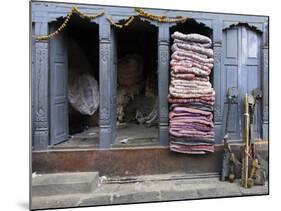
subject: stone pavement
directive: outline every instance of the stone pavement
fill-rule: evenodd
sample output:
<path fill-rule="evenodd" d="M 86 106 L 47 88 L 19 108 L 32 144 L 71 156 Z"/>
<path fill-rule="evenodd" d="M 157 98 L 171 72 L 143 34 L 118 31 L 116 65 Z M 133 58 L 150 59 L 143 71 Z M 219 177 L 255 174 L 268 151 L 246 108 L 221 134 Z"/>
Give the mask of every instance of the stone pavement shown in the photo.
<path fill-rule="evenodd" d="M 195 174 L 186 175 L 178 174 L 176 175 L 157 175 L 143 176 L 128 178 L 113 178 L 99 177 L 98 180 L 98 184 L 93 186 L 96 187 L 89 191 L 89 188 L 85 188 L 85 192 L 81 188 L 81 182 L 76 181 L 78 189 L 74 186 L 57 186 L 65 189 L 52 195 L 39 190 L 33 191 L 32 204 L 32 209 L 56 208 L 69 207 L 104 205 L 133 203 L 144 202 L 154 202 L 174 200 L 196 199 L 218 197 L 240 196 L 253 195 L 264 195 L 269 193 L 267 182 L 264 186 L 257 186 L 247 189 L 241 187 L 238 180 L 234 183 L 224 182 L 219 181 L 219 178 L 217 174 L 194 175 Z M 83 175 L 87 180 L 87 185 L 90 181 L 87 176 Z M 46 183 L 41 187 L 46 189 Z M 35 182 L 36 186 L 40 189 L 37 182 Z M 93 180 L 91 181 L 96 184 L 97 181 Z M 41 193 L 39 197 L 36 193 Z"/>

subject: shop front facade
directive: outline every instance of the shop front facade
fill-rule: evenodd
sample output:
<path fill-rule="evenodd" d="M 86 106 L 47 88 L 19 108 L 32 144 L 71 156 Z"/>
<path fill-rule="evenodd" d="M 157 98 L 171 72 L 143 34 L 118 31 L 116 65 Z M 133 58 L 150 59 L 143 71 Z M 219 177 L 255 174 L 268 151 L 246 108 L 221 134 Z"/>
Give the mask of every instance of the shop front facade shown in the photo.
<path fill-rule="evenodd" d="M 96 144 L 86 148 L 97 152 L 103 150 L 119 149 L 123 157 L 126 153 L 118 141 L 122 133 L 117 124 L 118 108 L 117 100 L 119 89 L 117 64 L 123 54 L 142 54 L 147 75 L 156 75 L 155 83 L 158 121 L 152 133 L 156 133 L 153 144 L 143 145 L 142 151 L 144 158 L 151 151 L 159 149 L 168 151 L 169 137 L 169 123 L 168 118 L 169 106 L 167 98 L 169 86 L 171 45 L 171 34 L 176 31 L 184 33 L 200 33 L 212 39 L 214 54 L 214 65 L 210 79 L 215 91 L 214 119 L 215 131 L 215 143 L 218 148 L 222 145 L 226 118 L 227 102 L 226 92 L 229 87 L 237 87 L 239 91 L 239 96 L 232 106 L 229 131 L 231 141 L 241 143 L 243 136 L 243 99 L 245 94 L 256 88 L 260 88 L 263 95 L 257 106 L 255 134 L 256 138 L 264 141 L 268 141 L 268 111 L 269 107 L 268 94 L 268 58 L 269 54 L 268 35 L 268 17 L 260 16 L 229 14 L 152 9 L 144 9 L 148 14 L 163 15 L 171 19 L 176 19 L 179 15 L 188 19 L 184 22 L 162 22 L 140 15 L 135 8 L 94 5 L 79 5 L 31 2 L 32 36 L 42 36 L 50 34 L 57 29 L 74 6 L 85 14 L 95 14 L 102 13 L 102 15 L 90 19 L 80 14 L 73 14 L 65 30 L 48 39 L 37 40 L 33 38 L 31 42 L 32 55 L 31 78 L 32 86 L 31 91 L 32 97 L 32 147 L 34 152 L 45 152 L 52 151 L 53 147 L 68 141 L 70 137 L 71 121 L 69 114 L 68 89 L 70 71 L 72 63 L 79 55 L 69 40 L 75 40 L 83 51 L 93 68 L 92 74 L 98 83 L 99 91 L 99 106 L 97 114 L 98 122 L 95 126 L 97 137 Z M 126 22 L 131 17 L 135 17 L 129 26 L 117 27 L 114 23 L 118 25 Z M 136 150 L 141 146 L 137 144 L 130 147 Z"/>

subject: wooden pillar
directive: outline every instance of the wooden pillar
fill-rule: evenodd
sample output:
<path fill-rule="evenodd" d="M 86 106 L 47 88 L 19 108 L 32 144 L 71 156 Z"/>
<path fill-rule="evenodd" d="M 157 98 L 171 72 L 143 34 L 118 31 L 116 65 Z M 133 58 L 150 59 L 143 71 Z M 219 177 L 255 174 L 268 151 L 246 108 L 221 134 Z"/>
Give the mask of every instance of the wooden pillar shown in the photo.
<path fill-rule="evenodd" d="M 112 118 L 114 117 L 113 112 L 116 112 L 113 105 L 113 102 L 115 98 L 113 95 L 115 86 L 114 88 L 113 78 L 113 68 L 112 62 L 113 64 L 112 41 L 112 30 L 110 24 L 103 18 L 99 24 L 99 67 L 99 76 L 100 104 L 99 109 L 100 114 L 99 118 L 100 132 L 100 148 L 110 148 L 115 139 L 115 135 L 116 119 Z"/>
<path fill-rule="evenodd" d="M 168 94 L 169 78 L 169 56 L 170 52 L 169 42 L 170 38 L 169 25 L 165 23 L 159 26 L 158 35 L 158 88 L 159 108 L 158 106 L 159 112 L 159 135 L 160 145 L 165 146 L 167 146 L 169 142 L 168 141 L 168 135 L 169 137 L 168 128 L 168 103 L 167 98 Z"/>
<path fill-rule="evenodd" d="M 32 95 L 34 98 L 32 110 L 33 109 L 32 115 L 34 115 L 32 119 L 33 121 L 33 138 L 34 138 L 33 142 L 35 150 L 39 150 L 46 149 L 49 143 L 49 128 L 48 97 L 48 41 L 35 41 L 34 45 L 35 49 L 34 67 L 32 71 L 33 86 L 32 87 Z M 48 34 L 48 22 L 35 22 L 35 35 L 44 35 Z"/>
<path fill-rule="evenodd" d="M 223 82 L 221 65 L 222 57 L 222 22 L 223 21 L 215 19 L 217 20 L 213 20 L 213 44 L 214 58 L 213 79 L 213 87 L 215 91 L 215 99 L 214 112 L 215 134 L 215 138 L 216 144 L 222 143 L 223 137 L 223 128 L 224 124 L 223 123 L 223 115 L 224 97 L 221 91 L 224 86 L 222 86 L 222 80 Z"/>
<path fill-rule="evenodd" d="M 268 38 L 268 22 L 265 22 L 263 26 L 263 35 L 262 62 L 262 89 L 263 93 L 262 102 L 262 138 L 267 140 L 268 138 L 268 133 L 269 127 L 268 129 L 269 119 L 269 86 L 268 82 L 269 78 L 269 63 L 268 65 L 269 57 Z"/>

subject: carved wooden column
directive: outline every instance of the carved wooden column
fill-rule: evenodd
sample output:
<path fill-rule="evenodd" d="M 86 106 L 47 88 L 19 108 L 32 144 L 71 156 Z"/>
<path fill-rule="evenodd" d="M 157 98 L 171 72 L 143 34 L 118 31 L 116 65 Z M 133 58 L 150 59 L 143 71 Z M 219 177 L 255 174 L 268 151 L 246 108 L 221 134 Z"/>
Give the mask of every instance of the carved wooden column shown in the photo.
<path fill-rule="evenodd" d="M 100 54 L 99 61 L 99 76 L 100 104 L 99 109 L 100 114 L 99 118 L 100 132 L 100 148 L 110 148 L 111 144 L 114 142 L 115 138 L 114 132 L 116 123 L 116 119 L 112 119 L 114 118 L 113 112 L 117 112 L 113 108 L 113 91 L 114 87 L 113 78 L 113 67 L 112 63 L 113 61 L 112 57 L 113 55 L 111 51 L 112 49 L 112 30 L 110 25 L 105 19 L 101 19 L 99 26 L 99 56 Z"/>
<path fill-rule="evenodd" d="M 165 23 L 159 26 L 158 37 L 158 88 L 159 108 L 158 106 L 159 112 L 159 136 L 160 144 L 164 146 L 168 146 L 168 135 L 169 137 L 168 128 L 168 103 L 167 98 L 168 94 L 169 78 L 169 42 L 170 38 L 169 25 Z"/>
<path fill-rule="evenodd" d="M 34 62 L 35 60 L 34 68 L 32 71 L 33 84 L 32 91 L 32 96 L 34 96 L 33 107 L 33 112 L 34 117 L 32 118 L 34 122 L 34 128 L 33 135 L 34 139 L 33 141 L 35 150 L 39 150 L 46 149 L 49 143 L 49 124 L 48 101 L 48 45 L 48 41 L 35 41 L 35 55 Z M 48 32 L 48 22 L 35 22 L 35 35 L 46 35 Z"/>
<path fill-rule="evenodd" d="M 223 136 L 223 113 L 224 99 L 221 93 L 222 88 L 222 70 L 221 66 L 222 58 L 222 21 L 217 19 L 213 21 L 213 44 L 214 58 L 213 79 L 213 86 L 216 94 L 215 97 L 214 113 L 215 133 L 215 137 L 216 143 L 221 143 Z"/>
<path fill-rule="evenodd" d="M 264 139 L 268 139 L 268 135 L 269 113 L 269 89 L 268 91 L 269 86 L 268 82 L 269 78 L 269 68 L 268 61 L 269 57 L 268 40 L 268 23 L 264 23 L 263 30 L 263 35 L 262 62 L 262 89 L 263 93 L 262 102 L 262 138 Z"/>

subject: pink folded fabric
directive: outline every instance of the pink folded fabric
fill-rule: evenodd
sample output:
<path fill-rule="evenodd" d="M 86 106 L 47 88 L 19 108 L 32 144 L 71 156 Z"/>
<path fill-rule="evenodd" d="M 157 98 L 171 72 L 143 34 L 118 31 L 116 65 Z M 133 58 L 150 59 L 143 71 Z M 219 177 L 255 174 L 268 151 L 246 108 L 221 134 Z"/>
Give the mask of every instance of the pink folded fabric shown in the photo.
<path fill-rule="evenodd" d="M 208 93 L 189 93 L 175 92 L 170 89 L 170 95 L 175 98 L 187 99 L 188 101 L 188 98 L 197 98 L 208 97 L 212 95 Z M 212 97 L 214 95 L 213 93 Z"/>
<path fill-rule="evenodd" d="M 206 48 L 198 46 L 187 44 L 189 43 L 174 43 L 171 48 L 173 52 L 180 50 L 185 50 L 199 53 L 207 56 L 213 58 L 213 50 L 211 49 Z"/>
<path fill-rule="evenodd" d="M 175 37 L 173 42 L 176 43 L 184 44 L 188 44 L 192 46 L 195 46 L 208 49 L 209 48 L 213 45 L 210 43 L 199 43 L 188 41 L 184 41 L 176 38 Z"/>
<path fill-rule="evenodd" d="M 177 121 L 177 124 L 183 123 L 181 125 L 192 123 L 196 123 L 204 125 L 211 127 L 215 127 L 214 126 L 213 122 L 211 122 L 208 120 L 203 120 L 195 118 L 186 117 L 184 120 L 170 120 L 170 122 L 173 121 Z M 173 112 L 171 115 L 172 116 L 173 116 Z M 168 117 L 172 118 L 170 116 Z"/>
<path fill-rule="evenodd" d="M 193 114 L 199 114 L 203 116 L 209 117 L 211 120 L 213 116 L 211 112 L 204 111 L 197 109 L 185 107 L 177 106 L 179 107 L 175 107 L 172 111 L 176 113 L 180 113 Z"/>
<path fill-rule="evenodd" d="M 183 99 L 170 97 L 169 99 L 168 97 L 168 102 L 171 103 L 183 104 L 187 104 L 197 102 L 208 105 L 214 105 L 214 101 L 205 100 L 198 98 L 192 98 L 188 99 L 182 98 Z"/>
<path fill-rule="evenodd" d="M 214 137 L 215 135 L 213 119 L 213 107 L 215 100 L 215 92 L 209 80 L 209 76 L 213 67 L 214 59 L 213 49 L 210 49 L 212 42 L 210 38 L 199 34 L 184 34 L 176 31 L 172 36 L 174 40 L 172 47 L 172 52 L 170 64 L 170 80 L 168 102 L 173 104 L 170 107 L 169 118 L 170 150 L 177 152 L 189 154 L 204 154 L 214 151 Z"/>
<path fill-rule="evenodd" d="M 214 92 L 212 88 L 204 87 L 196 86 L 198 87 L 190 86 L 178 86 L 170 85 L 169 89 L 170 93 L 187 94 L 202 94 L 206 96 L 211 96 L 215 95 L 212 93 Z M 200 89 L 197 88 L 201 87 L 200 88 Z"/>
<path fill-rule="evenodd" d="M 174 32 L 171 36 L 173 39 L 177 39 L 185 41 L 200 43 L 210 43 L 211 45 L 212 41 L 210 38 L 209 38 L 203 35 L 193 33 L 189 34 L 184 34 L 180 32 L 176 32 L 178 31 Z"/>
<path fill-rule="evenodd" d="M 211 83 L 208 81 L 200 81 L 190 80 L 174 79 L 176 80 L 172 80 L 170 83 L 170 84 L 175 85 L 189 85 L 193 84 L 191 85 L 203 86 L 208 87 L 212 87 Z"/>
<path fill-rule="evenodd" d="M 176 76 L 177 73 L 190 73 L 194 74 L 198 76 L 205 76 L 205 77 L 209 76 L 210 72 L 211 72 L 210 70 L 206 68 L 207 69 L 202 69 L 198 67 L 187 67 L 183 65 L 172 65 L 171 68 L 171 73 L 173 73 L 173 76 Z"/>
<path fill-rule="evenodd" d="M 214 146 L 205 145 L 195 146 L 188 146 L 176 144 L 171 144 L 170 146 L 170 150 L 177 152 L 189 154 L 206 154 L 206 152 L 214 152 Z"/>
<path fill-rule="evenodd" d="M 175 79 L 178 79 L 191 80 L 195 79 L 195 74 L 193 74 L 193 72 L 182 73 L 178 74 L 173 73 L 173 70 L 171 73 L 171 77 Z"/>
<path fill-rule="evenodd" d="M 176 51 L 172 54 L 171 58 L 175 58 L 173 59 L 179 58 L 183 58 L 180 60 L 184 60 L 185 58 L 189 58 L 194 60 L 202 64 L 202 63 L 207 64 L 211 64 L 215 61 L 214 60 L 213 58 L 204 58 L 200 56 L 197 55 L 199 54 L 194 54 L 190 52 L 184 51 Z"/>
<path fill-rule="evenodd" d="M 188 54 L 186 55 L 191 55 L 191 54 L 196 56 L 199 57 L 204 58 L 202 59 L 212 58 L 207 56 L 207 55 L 197 52 L 191 50 L 183 49 L 178 48 L 173 45 L 172 47 L 172 51 L 173 53 L 176 52 L 180 52 Z"/>
<path fill-rule="evenodd" d="M 175 59 L 172 59 L 170 63 L 171 67 L 176 65 L 179 66 L 183 66 L 188 68 L 192 67 L 196 67 L 202 70 L 204 70 L 208 72 L 208 73 L 211 72 L 212 67 L 213 69 L 213 64 L 206 64 L 200 63 L 190 58 L 185 58 L 183 59 L 175 55 Z"/>

